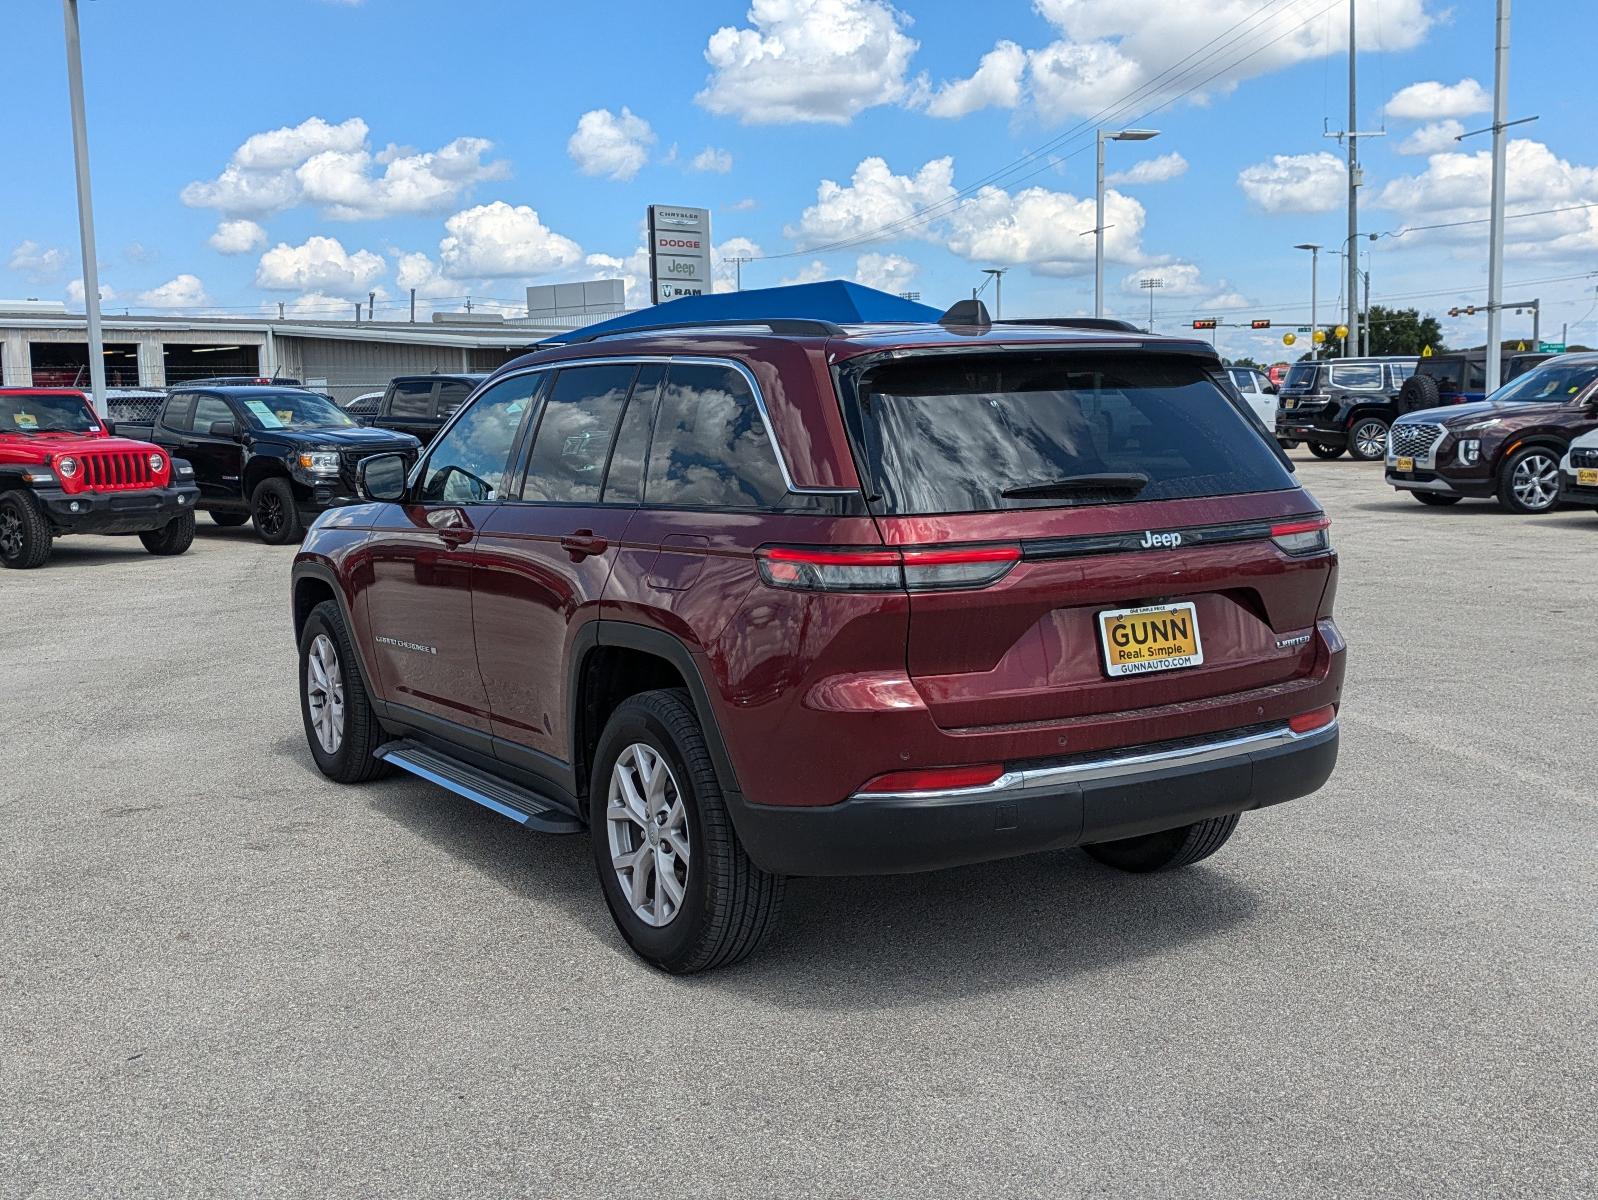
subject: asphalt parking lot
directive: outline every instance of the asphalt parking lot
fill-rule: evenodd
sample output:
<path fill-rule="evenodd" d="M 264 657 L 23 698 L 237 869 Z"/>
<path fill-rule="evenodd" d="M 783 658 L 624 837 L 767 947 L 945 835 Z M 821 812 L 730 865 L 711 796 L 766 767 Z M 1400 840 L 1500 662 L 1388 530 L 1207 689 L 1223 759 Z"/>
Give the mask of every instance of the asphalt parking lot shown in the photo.
<path fill-rule="evenodd" d="M 304 749 L 286 607 L 289 551 L 207 524 L 183 559 L 156 560 L 127 539 L 64 539 L 48 569 L 4 575 L 0 888 L 0 1196 L 756 1196 L 1583 1196 L 1598 1190 L 1594 1169 L 1598 706 L 1593 659 L 1598 515 L 1584 510 L 1526 519 L 1480 503 L 1433 511 L 1382 486 L 1379 465 L 1314 461 L 1297 451 L 1301 475 L 1330 512 L 1343 566 L 1338 618 L 1351 646 L 1340 768 L 1319 795 L 1245 819 L 1231 845 L 1196 869 L 1147 879 L 1117 875 L 1076 851 L 931 875 L 793 883 L 781 938 L 746 966 L 689 980 L 655 974 L 627 951 L 603 907 L 583 839 L 542 837 L 409 777 L 346 790 L 322 780 Z"/>

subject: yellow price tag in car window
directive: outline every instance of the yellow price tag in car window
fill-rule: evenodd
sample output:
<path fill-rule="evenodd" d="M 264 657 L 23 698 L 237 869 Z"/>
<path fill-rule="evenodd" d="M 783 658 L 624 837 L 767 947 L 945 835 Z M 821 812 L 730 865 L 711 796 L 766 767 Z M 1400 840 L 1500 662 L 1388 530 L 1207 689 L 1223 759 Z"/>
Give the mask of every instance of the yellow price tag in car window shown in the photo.
<path fill-rule="evenodd" d="M 18 428 L 29 430 L 37 430 L 38 426 L 38 420 L 35 415 L 24 411 L 20 411 L 15 414 L 14 422 Z"/>

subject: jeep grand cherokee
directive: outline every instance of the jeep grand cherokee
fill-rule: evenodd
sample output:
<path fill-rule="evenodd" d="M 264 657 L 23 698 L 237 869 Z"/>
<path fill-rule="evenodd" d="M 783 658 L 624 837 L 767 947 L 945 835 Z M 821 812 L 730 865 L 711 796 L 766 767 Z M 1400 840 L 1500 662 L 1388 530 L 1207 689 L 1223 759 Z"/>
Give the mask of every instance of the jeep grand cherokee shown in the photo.
<path fill-rule="evenodd" d="M 1338 566 L 1323 513 L 1227 388 L 1209 345 L 1118 331 L 991 325 L 847 326 L 778 321 L 633 333 L 543 350 L 505 365 L 473 394 L 412 471 L 395 455 L 363 462 L 360 482 L 371 502 L 322 515 L 297 556 L 291 585 L 304 723 L 311 754 L 328 777 L 353 784 L 399 766 L 536 829 L 587 833 L 605 900 L 624 938 L 645 960 L 675 973 L 741 960 L 774 929 L 786 876 L 918 871 L 1076 845 L 1109 866 L 1139 872 L 1191 865 L 1223 845 L 1243 813 L 1315 792 L 1335 765 L 1345 646 L 1331 615 Z"/>

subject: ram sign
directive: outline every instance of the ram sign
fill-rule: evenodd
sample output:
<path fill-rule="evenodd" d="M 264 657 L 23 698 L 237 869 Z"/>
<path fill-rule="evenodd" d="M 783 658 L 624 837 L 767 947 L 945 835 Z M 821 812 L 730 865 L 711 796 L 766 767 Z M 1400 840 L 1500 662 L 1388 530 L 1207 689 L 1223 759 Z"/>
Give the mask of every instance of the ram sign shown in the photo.
<path fill-rule="evenodd" d="M 648 235 L 650 240 L 651 302 L 659 303 L 686 296 L 700 295 L 711 291 L 710 230 L 710 210 L 660 205 L 651 205 L 648 209 Z"/>

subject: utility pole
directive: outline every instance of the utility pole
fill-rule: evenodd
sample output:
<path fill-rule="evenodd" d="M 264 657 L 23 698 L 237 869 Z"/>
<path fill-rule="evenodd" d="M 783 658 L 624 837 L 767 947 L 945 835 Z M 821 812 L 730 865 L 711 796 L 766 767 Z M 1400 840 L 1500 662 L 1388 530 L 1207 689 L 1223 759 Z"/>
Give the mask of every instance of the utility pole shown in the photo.
<path fill-rule="evenodd" d="M 374 320 L 375 299 L 375 291 L 371 291 L 369 295 L 367 314 L 367 320 L 370 321 Z"/>
<path fill-rule="evenodd" d="M 1146 278 L 1139 281 L 1139 286 L 1148 290 L 1149 300 L 1149 333 L 1154 334 L 1154 305 L 1155 289 L 1162 288 L 1165 284 L 1164 278 Z"/>
<path fill-rule="evenodd" d="M 1349 0 L 1349 104 L 1347 149 L 1348 153 L 1348 234 L 1350 247 L 1358 235 L 1358 188 L 1362 182 L 1357 153 L 1357 135 L 1356 69 L 1357 57 L 1356 22 L 1357 0 Z M 1347 261 L 1347 324 L 1350 340 L 1358 346 L 1358 326 L 1357 259 L 1351 249 Z"/>
<path fill-rule="evenodd" d="M 415 323 L 416 315 L 415 306 L 416 308 L 416 289 L 413 287 L 409 289 L 410 301 L 410 306 L 409 317 L 410 323 Z"/>
<path fill-rule="evenodd" d="M 1510 31 L 1510 0 L 1497 0 L 1494 108 L 1493 115 L 1487 336 L 1485 389 L 1488 395 L 1496 391 L 1501 382 L 1502 288 L 1505 193 L 1507 93 Z"/>
<path fill-rule="evenodd" d="M 735 267 L 735 290 L 741 292 L 741 268 L 744 263 L 754 260 L 750 257 L 739 257 L 735 256 L 728 259 Z"/>
<path fill-rule="evenodd" d="M 1310 355 L 1312 359 L 1319 359 L 1319 349 L 1314 337 L 1318 329 L 1318 252 L 1322 247 L 1318 244 L 1304 243 L 1298 244 L 1293 248 L 1311 251 L 1312 259 L 1311 319 L 1310 326 Z"/>
<path fill-rule="evenodd" d="M 88 361 L 93 407 L 102 420 L 107 414 L 106 389 L 97 259 L 87 138 L 77 0 L 63 0 L 66 50 L 80 228 L 82 275 L 86 313 Z"/>
<path fill-rule="evenodd" d="M 1363 306 L 1364 318 L 1363 332 L 1364 336 L 1364 355 L 1369 358 L 1372 354 L 1372 324 L 1370 314 L 1370 272 L 1368 269 L 1361 272 L 1363 278 L 1364 292 L 1364 302 Z"/>

